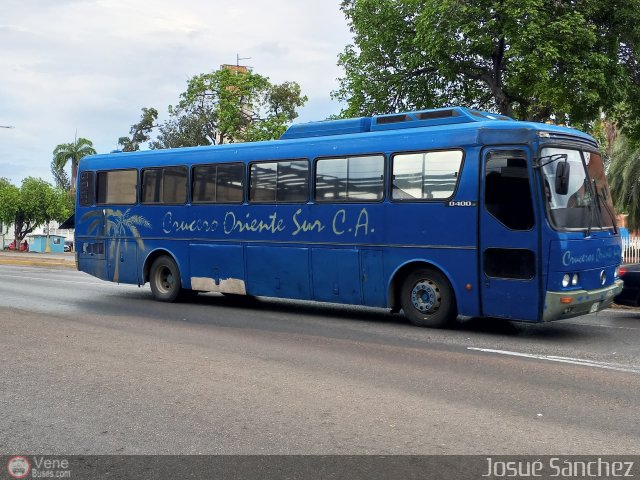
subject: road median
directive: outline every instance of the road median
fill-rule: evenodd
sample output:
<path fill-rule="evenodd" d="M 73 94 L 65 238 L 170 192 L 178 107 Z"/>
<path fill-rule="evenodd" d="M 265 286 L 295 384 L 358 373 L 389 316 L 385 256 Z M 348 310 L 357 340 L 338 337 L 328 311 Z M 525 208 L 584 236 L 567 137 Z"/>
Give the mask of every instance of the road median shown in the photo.
<path fill-rule="evenodd" d="M 0 254 L 0 265 L 27 266 L 61 269 L 76 269 L 74 254 L 57 254 L 14 252 L 1 251 Z"/>

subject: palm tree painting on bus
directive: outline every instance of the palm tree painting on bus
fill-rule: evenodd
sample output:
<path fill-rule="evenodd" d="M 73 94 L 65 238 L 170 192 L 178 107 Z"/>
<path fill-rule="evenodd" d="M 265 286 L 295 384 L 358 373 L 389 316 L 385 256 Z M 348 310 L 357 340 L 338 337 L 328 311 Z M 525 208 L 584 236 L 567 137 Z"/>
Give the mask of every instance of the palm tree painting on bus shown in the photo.
<path fill-rule="evenodd" d="M 147 219 L 140 215 L 130 215 L 131 208 L 124 211 L 111 209 L 105 209 L 104 211 L 98 210 L 88 212 L 83 215 L 83 220 L 92 220 L 87 230 L 87 234 L 104 235 L 109 241 L 109 257 L 115 261 L 113 282 L 119 282 L 119 259 L 122 240 L 129 236 L 133 236 L 140 250 L 144 250 L 144 243 L 140 234 L 139 227 L 151 228 L 151 224 Z M 100 232 L 101 226 L 103 231 Z"/>

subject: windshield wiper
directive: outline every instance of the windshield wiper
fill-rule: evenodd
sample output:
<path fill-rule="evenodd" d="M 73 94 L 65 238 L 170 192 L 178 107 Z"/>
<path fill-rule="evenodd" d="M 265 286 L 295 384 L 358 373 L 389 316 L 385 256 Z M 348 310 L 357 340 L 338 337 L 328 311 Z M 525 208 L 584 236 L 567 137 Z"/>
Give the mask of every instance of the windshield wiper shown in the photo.
<path fill-rule="evenodd" d="M 565 153 L 560 154 L 554 154 L 541 157 L 534 160 L 533 167 L 536 168 L 541 168 L 551 163 L 555 162 L 559 160 L 567 160 L 569 156 Z"/>

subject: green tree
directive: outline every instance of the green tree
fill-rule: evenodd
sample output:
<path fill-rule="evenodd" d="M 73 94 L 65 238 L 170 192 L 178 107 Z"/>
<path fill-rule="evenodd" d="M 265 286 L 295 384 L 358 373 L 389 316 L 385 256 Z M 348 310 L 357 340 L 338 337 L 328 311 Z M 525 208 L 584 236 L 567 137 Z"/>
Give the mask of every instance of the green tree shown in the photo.
<path fill-rule="evenodd" d="M 628 214 L 627 223 L 630 230 L 640 230 L 640 142 L 630 140 L 626 135 L 620 135 L 615 142 L 612 150 L 611 159 L 607 175 L 615 207 L 617 212 Z"/>
<path fill-rule="evenodd" d="M 307 97 L 302 95 L 299 85 L 294 82 L 287 82 L 277 85 L 271 84 L 267 78 L 249 71 L 230 68 L 223 68 L 211 73 L 196 75 L 188 81 L 186 91 L 180 95 L 180 102 L 175 106 L 169 106 L 170 119 L 159 126 L 159 133 L 156 140 L 151 143 L 151 148 L 167 148 L 275 139 L 284 132 L 287 124 L 297 117 L 296 108 L 305 104 Z"/>
<path fill-rule="evenodd" d="M 20 199 L 20 192 L 19 188 L 12 184 L 8 179 L 0 177 L 0 224 L 4 224 L 5 226 L 13 224 L 15 220 L 17 209 Z"/>
<path fill-rule="evenodd" d="M 60 188 L 55 188 L 43 180 L 30 177 L 24 179 L 20 188 L 13 185 L 5 179 L 0 179 L 0 222 L 14 225 L 14 234 L 17 244 L 21 243 L 27 235 L 39 226 L 46 224 L 53 220 L 61 221 L 68 217 L 69 211 L 66 192 Z"/>
<path fill-rule="evenodd" d="M 157 125 L 155 125 L 158 115 L 158 111 L 154 108 L 142 108 L 142 114 L 139 122 L 131 126 L 130 131 L 130 137 L 125 136 L 119 138 L 118 143 L 124 152 L 139 151 L 141 143 L 149 141 L 151 132 Z"/>
<path fill-rule="evenodd" d="M 346 72 L 333 96 L 347 103 L 343 116 L 353 116 L 461 104 L 497 112 L 520 119 L 543 121 L 551 119 L 582 126 L 596 119 L 601 111 L 609 111 L 618 103 L 637 95 L 638 80 L 632 75 L 638 70 L 635 47 L 640 29 L 640 0 L 584 1 L 527 0 L 344 0 L 341 7 L 354 35 L 353 44 L 346 47 L 338 60 Z"/>
<path fill-rule="evenodd" d="M 60 144 L 56 146 L 53 152 L 53 159 L 51 165 L 52 172 L 58 186 L 66 190 L 71 190 L 75 189 L 79 161 L 86 156 L 96 154 L 96 150 L 93 148 L 93 144 L 90 140 L 81 137 L 70 143 Z M 68 163 L 71 163 L 71 179 L 69 183 L 68 178 L 64 170 Z"/>

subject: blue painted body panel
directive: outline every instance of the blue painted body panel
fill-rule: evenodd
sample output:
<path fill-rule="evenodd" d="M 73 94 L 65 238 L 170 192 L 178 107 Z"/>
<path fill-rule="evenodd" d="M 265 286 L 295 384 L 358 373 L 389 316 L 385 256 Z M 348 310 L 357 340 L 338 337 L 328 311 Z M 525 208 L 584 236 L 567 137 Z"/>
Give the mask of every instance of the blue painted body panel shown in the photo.
<path fill-rule="evenodd" d="M 231 205 L 108 205 L 116 215 L 140 215 L 149 225 L 138 228 L 139 237 L 127 232 L 119 236 L 104 236 L 105 229 L 88 220 L 99 218 L 104 206 L 76 207 L 76 235 L 79 269 L 106 280 L 143 284 L 147 259 L 157 251 L 167 251 L 176 259 L 184 288 L 192 288 L 192 279 L 208 279 L 216 288 L 227 280 L 243 282 L 247 294 L 391 307 L 394 276 L 404 266 L 418 261 L 439 268 L 451 282 L 460 315 L 483 316 L 480 262 L 480 186 L 482 153 L 488 139 L 492 145 L 517 145 L 534 156 L 544 140 L 538 135 L 542 130 L 564 140 L 595 146 L 594 139 L 576 130 L 533 123 L 485 120 L 420 128 L 400 129 L 252 143 L 88 156 L 80 162 L 79 171 L 181 165 L 223 162 L 245 162 L 285 159 L 308 159 L 313 167 L 315 158 L 345 155 L 382 154 L 386 156 L 386 178 L 390 177 L 390 155 L 400 152 L 457 148 L 464 150 L 463 166 L 451 201 L 470 203 L 464 207 L 449 206 L 448 201 L 390 202 L 388 184 L 384 200 L 376 203 L 316 203 L 311 200 L 298 204 L 253 204 Z M 579 263 L 587 285 L 593 281 L 589 272 L 602 266 L 613 269 L 620 260 L 613 258 L 621 240 L 611 232 L 601 232 L 601 237 L 585 243 L 583 233 L 559 233 L 550 228 L 544 217 L 542 201 L 536 193 L 536 228 L 523 241 L 535 249 L 541 264 L 539 274 L 526 298 L 534 298 L 536 315 L 523 311 L 522 288 L 507 292 L 502 306 L 505 318 L 540 321 L 544 289 L 557 289 L 556 278 L 567 267 L 561 261 L 570 249 L 572 258 L 598 248 L 608 249 L 612 257 Z M 503 238 L 499 231 L 485 235 L 484 241 L 499 245 Z M 360 128 L 364 122 L 346 122 L 346 128 Z M 532 174 L 533 190 L 537 193 L 539 179 Z M 103 242 L 104 253 L 91 245 Z"/>

